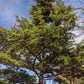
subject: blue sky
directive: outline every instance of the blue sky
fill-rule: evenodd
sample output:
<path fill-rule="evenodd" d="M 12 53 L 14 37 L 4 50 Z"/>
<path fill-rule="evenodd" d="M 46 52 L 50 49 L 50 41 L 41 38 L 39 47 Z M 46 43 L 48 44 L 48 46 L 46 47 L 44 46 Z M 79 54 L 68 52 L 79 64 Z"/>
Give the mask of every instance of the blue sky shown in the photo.
<path fill-rule="evenodd" d="M 22 16 L 27 18 L 28 19 L 29 19 L 29 15 L 28 11 L 31 7 L 31 4 L 36 3 L 32 1 L 34 0 L 0 0 L 0 25 L 3 25 L 1 26 L 7 29 L 10 29 L 12 27 L 10 26 L 16 23 L 15 18 L 14 14 L 15 16 L 17 14 L 20 18 Z M 76 7 L 80 7 L 81 6 L 82 8 L 82 4 L 80 4 L 76 1 L 78 0 L 70 0 L 72 1 L 65 3 L 67 4 L 71 4 Z M 80 41 L 84 36 L 83 34 L 82 36 L 77 38 L 77 40 L 76 38 L 77 42 L 81 42 Z M 47 81 L 47 84 L 52 84 L 52 81 Z M 78 31 L 74 32 L 77 34 L 80 32 Z M 81 25 L 80 21 L 79 24 Z M 84 3 L 84 0 L 82 0 L 83 1 Z"/>
<path fill-rule="evenodd" d="M 9 29 L 11 25 L 15 23 L 16 21 L 15 20 L 15 16 L 13 16 L 17 14 L 20 18 L 21 16 L 29 18 L 29 14 L 28 11 L 31 7 L 31 4 L 36 2 L 33 2 L 33 0 L 0 0 L 0 25 L 1 25 L 5 28 Z"/>

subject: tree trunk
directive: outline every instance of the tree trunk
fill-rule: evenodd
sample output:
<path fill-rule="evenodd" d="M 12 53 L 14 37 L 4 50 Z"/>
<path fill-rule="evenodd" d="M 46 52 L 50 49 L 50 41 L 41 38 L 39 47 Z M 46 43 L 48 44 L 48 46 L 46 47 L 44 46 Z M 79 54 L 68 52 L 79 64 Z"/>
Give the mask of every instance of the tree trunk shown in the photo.
<path fill-rule="evenodd" d="M 39 83 L 39 84 L 43 84 L 43 74 L 44 73 L 40 72 Z"/>

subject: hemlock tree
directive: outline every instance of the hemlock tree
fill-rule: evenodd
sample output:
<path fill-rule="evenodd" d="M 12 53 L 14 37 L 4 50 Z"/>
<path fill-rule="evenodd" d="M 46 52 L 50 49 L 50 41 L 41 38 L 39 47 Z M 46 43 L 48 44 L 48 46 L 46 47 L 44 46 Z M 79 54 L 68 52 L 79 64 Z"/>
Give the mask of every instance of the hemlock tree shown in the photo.
<path fill-rule="evenodd" d="M 16 17 L 18 22 L 20 23 L 17 30 L 9 30 L 9 32 L 7 34 L 6 43 L 2 42 L 3 46 L 8 46 L 5 53 L 11 57 L 12 59 L 16 59 L 18 62 L 19 60 L 21 61 L 20 66 L 15 66 L 18 67 L 29 69 L 31 70 L 38 76 L 39 80 L 39 84 L 43 84 L 43 80 L 45 79 L 49 79 L 53 76 L 58 75 L 62 75 L 64 76 L 62 72 L 62 69 L 67 71 L 67 67 L 70 67 L 73 62 L 74 64 L 74 62 L 71 57 L 75 58 L 75 56 L 71 49 L 72 45 L 73 45 L 72 41 L 69 40 L 73 39 L 73 34 L 69 31 L 73 30 L 76 25 L 75 21 L 77 20 L 76 14 L 75 13 L 71 13 L 72 7 L 70 6 L 65 6 L 63 2 L 59 1 L 56 0 L 56 2 L 55 4 L 55 0 L 35 0 L 36 2 L 36 4 L 32 4 L 32 8 L 28 11 L 30 12 L 30 17 L 31 21 L 29 21 L 25 18 L 19 19 L 17 15 Z M 72 75 L 71 73 L 69 77 L 68 75 L 68 79 L 72 80 L 69 78 L 73 76 Z M 72 73 L 72 70 L 68 70 L 71 71 Z M 79 61 L 75 62 L 76 63 Z M 74 72 L 73 75 L 75 74 Z M 64 24 L 64 28 L 63 26 Z M 66 74 L 68 74 L 67 72 Z M 67 77 L 66 75 L 65 77 Z"/>
<path fill-rule="evenodd" d="M 65 4 L 57 2 L 56 5 L 56 6 L 52 3 L 54 2 L 53 0 L 49 0 L 45 1 L 43 0 L 39 0 L 41 1 L 37 1 L 37 3 L 31 6 L 33 7 L 30 10 L 30 15 L 31 21 L 29 22 L 26 18 L 22 18 L 22 20 L 20 20 L 17 16 L 17 21 L 20 22 L 19 29 L 13 33 L 9 36 L 9 42 L 12 41 L 18 41 L 14 43 L 13 44 L 17 52 L 19 52 L 25 57 L 23 61 L 24 61 L 24 67 L 29 69 L 35 72 L 39 78 L 39 84 L 43 84 L 43 80 L 44 78 L 48 78 L 55 73 L 52 72 L 56 72 L 58 66 L 59 67 L 64 61 L 60 61 L 60 58 L 63 58 L 62 60 L 65 58 L 62 57 L 66 57 L 66 59 L 68 58 L 69 50 L 67 47 L 68 47 L 68 42 L 70 38 L 71 40 L 71 35 L 72 35 L 69 31 L 74 28 L 75 24 L 75 20 L 76 20 L 75 14 L 70 14 L 72 8 L 70 7 L 71 6 L 67 7 L 63 5 Z M 65 27 L 63 28 L 59 25 L 63 24 Z M 50 75 L 45 73 L 53 73 Z M 54 63 L 55 61 L 55 66 L 54 66 L 53 62 Z M 52 68 L 55 67 L 56 69 Z M 17 50 L 16 48 L 17 46 Z M 54 57 L 54 61 L 53 59 Z"/>

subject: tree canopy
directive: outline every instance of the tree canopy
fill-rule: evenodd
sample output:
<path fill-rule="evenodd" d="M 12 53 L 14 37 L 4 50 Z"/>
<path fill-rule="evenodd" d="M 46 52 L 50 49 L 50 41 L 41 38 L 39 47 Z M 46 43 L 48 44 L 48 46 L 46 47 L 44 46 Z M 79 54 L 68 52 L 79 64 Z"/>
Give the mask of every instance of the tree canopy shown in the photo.
<path fill-rule="evenodd" d="M 71 40 L 74 38 L 75 38 L 75 36 L 71 31 L 77 26 L 76 22 L 77 18 L 76 13 L 72 13 L 72 9 L 73 9 L 70 5 L 68 6 L 65 5 L 64 2 L 57 0 L 35 0 L 36 2 L 36 4 L 32 4 L 32 8 L 29 11 L 31 20 L 29 21 L 25 18 L 22 17 L 20 20 L 18 16 L 16 16 L 16 21 L 20 23 L 19 24 L 17 30 L 11 29 L 12 30 L 7 30 L 3 28 L 0 28 L 0 62 L 3 64 L 8 65 L 19 70 L 21 68 L 25 68 L 30 70 L 34 72 L 39 79 L 39 84 L 43 84 L 44 79 L 47 80 L 47 79 L 51 79 L 52 77 L 56 77 L 60 75 L 67 78 L 67 80 L 71 81 L 72 84 L 73 79 L 82 77 L 84 73 L 84 69 L 83 65 L 84 61 L 83 52 L 83 45 L 82 43 L 74 45 L 74 41 Z M 36 84 L 36 79 L 35 79 L 27 74 L 26 74 L 22 72 L 15 72 L 7 69 L 8 70 L 6 74 L 9 72 L 10 74 L 11 72 L 11 80 L 9 79 L 7 80 L 14 81 L 16 84 L 16 81 L 21 83 L 24 82 L 31 84 Z M 21 78 L 17 79 L 17 76 L 22 76 Z M 15 81 L 13 80 L 13 77 L 18 80 Z M 22 81 L 23 78 L 26 81 Z M 3 72 L 4 74 L 4 69 Z"/>

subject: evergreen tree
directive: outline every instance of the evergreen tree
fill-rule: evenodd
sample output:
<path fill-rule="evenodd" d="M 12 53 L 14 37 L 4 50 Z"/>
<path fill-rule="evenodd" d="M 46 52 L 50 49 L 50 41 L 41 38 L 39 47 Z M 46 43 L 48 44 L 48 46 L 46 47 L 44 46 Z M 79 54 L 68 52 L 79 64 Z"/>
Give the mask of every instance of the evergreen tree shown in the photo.
<path fill-rule="evenodd" d="M 72 8 L 71 6 L 65 6 L 63 2 L 58 0 L 56 0 L 56 2 L 55 4 L 55 0 L 35 0 L 36 2 L 36 4 L 32 4 L 32 8 L 28 11 L 30 12 L 30 17 L 31 21 L 29 21 L 25 18 L 19 19 L 17 15 L 16 17 L 18 22 L 20 23 L 17 30 L 9 30 L 7 34 L 6 40 L 5 44 L 3 41 L 2 43 L 4 48 L 7 44 L 8 47 L 5 52 L 8 55 L 6 56 L 10 55 L 10 58 L 14 60 L 16 60 L 16 62 L 21 62 L 20 64 L 22 65 L 18 66 L 17 65 L 19 64 L 15 64 L 16 67 L 20 67 L 32 70 L 38 77 L 39 79 L 39 84 L 43 84 L 43 80 L 45 79 L 49 79 L 53 76 L 58 75 L 62 75 L 69 78 L 67 79 L 71 80 L 71 76 L 72 78 L 76 77 L 75 72 L 76 71 L 72 72 L 72 71 L 79 67 L 79 63 L 81 67 L 82 66 L 80 62 L 78 61 L 76 61 L 76 55 L 73 51 L 72 53 L 72 48 L 71 48 L 73 44 L 71 40 L 71 38 L 72 40 L 74 35 L 71 33 L 71 29 L 72 31 L 76 25 L 75 21 L 77 20 L 76 14 L 71 12 Z M 66 71 L 70 71 L 70 73 L 69 75 Z M 63 73 L 65 70 L 65 74 L 63 74 Z M 76 66 L 73 66 L 75 65 L 76 63 Z M 73 63 L 74 65 L 72 66 Z M 55 73 L 56 71 L 56 75 Z M 78 58 L 78 55 L 77 56 Z"/>

